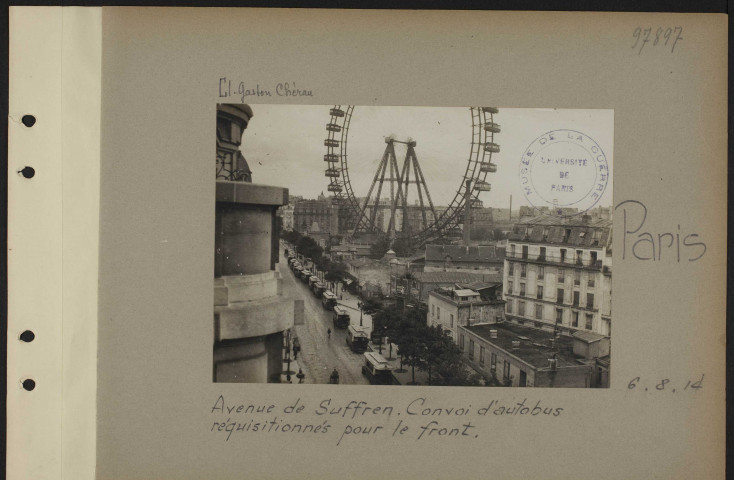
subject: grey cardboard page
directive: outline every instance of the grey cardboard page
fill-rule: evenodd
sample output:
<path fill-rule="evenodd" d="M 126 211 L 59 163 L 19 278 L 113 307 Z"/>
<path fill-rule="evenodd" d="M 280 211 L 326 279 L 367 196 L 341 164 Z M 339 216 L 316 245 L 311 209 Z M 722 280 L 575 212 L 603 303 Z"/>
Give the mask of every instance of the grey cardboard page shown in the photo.
<path fill-rule="evenodd" d="M 723 478 L 726 173 L 726 18 L 718 15 L 553 13 L 104 8 L 102 16 L 102 50 L 98 357 L 96 477 L 100 479 L 371 478 L 652 478 Z M 342 165 L 323 156 L 343 152 L 328 149 L 330 108 L 353 106 L 353 141 L 369 107 L 426 107 L 462 109 L 460 134 L 469 137 L 472 111 L 502 128 L 494 137 L 501 150 L 489 161 L 486 136 L 457 150 L 450 187 L 430 188 L 440 161 L 432 159 L 429 130 L 378 132 L 367 167 L 354 175 L 355 197 L 364 198 L 387 146 L 381 135 L 397 140 L 394 166 L 403 164 L 411 135 L 432 196 L 444 198 L 457 193 L 468 155 L 499 167 L 485 179 L 493 186 L 479 198 L 500 217 L 513 193 L 514 209 L 534 206 L 521 189 L 523 152 L 550 132 L 581 131 L 582 140 L 567 138 L 562 146 L 535 145 L 561 157 L 600 147 L 614 173 L 603 201 L 610 209 L 608 278 L 599 266 L 597 292 L 606 288 L 611 301 L 604 319 L 587 295 L 579 296 L 611 350 L 604 388 L 521 388 L 497 386 L 368 385 L 359 368 L 365 357 L 347 350 L 347 331 L 332 326 L 303 283 L 297 283 L 271 236 L 276 209 L 301 194 L 306 200 L 333 193 L 326 168 Z M 523 236 L 510 228 L 504 260 L 498 264 L 501 301 L 524 299 L 507 291 L 509 258 L 516 253 L 521 270 Z M 292 366 L 291 385 L 282 373 L 280 347 L 286 332 L 297 332 L 303 346 Z M 503 324 L 470 338 L 480 327 L 465 327 L 466 342 L 488 342 L 520 313 L 502 308 Z M 285 105 L 304 122 L 273 120 L 272 129 L 256 125 L 274 105 Z M 586 325 L 583 311 L 578 324 L 565 320 L 542 331 L 564 342 Z M 236 364 L 250 354 L 268 363 L 241 384 Z M 247 303 L 248 318 L 264 319 L 256 326 L 231 321 L 232 302 Z M 360 320 L 356 297 L 339 292 L 354 325 Z M 212 167 L 220 145 L 229 169 L 218 181 Z M 272 302 L 250 297 L 254 283 L 284 300 Z M 542 109 L 544 121 L 519 120 L 521 109 Z M 267 150 L 296 152 L 300 137 L 302 158 L 267 156 Z M 549 182 L 545 205 L 552 214 L 555 183 Z M 549 367 L 560 370 L 565 357 L 549 354 Z M 341 371 L 339 385 L 329 384 L 332 368 L 355 368 Z M 576 307 L 569 266 L 568 309 Z M 244 347 L 236 341 L 258 336 L 268 340 Z M 223 107 L 230 123 L 221 132 L 217 118 Z M 306 372 L 303 385 L 292 367 L 301 361 Z M 233 258 L 216 257 L 217 248 L 232 248 Z M 239 139 L 249 173 L 236 155 Z M 590 210 L 601 205 L 591 202 L 573 208 Z M 555 285 L 539 297 L 556 298 Z M 546 271 L 558 269 L 548 253 Z M 323 115 L 311 116 L 314 106 L 323 106 Z M 514 372 L 504 380 L 520 382 Z"/>

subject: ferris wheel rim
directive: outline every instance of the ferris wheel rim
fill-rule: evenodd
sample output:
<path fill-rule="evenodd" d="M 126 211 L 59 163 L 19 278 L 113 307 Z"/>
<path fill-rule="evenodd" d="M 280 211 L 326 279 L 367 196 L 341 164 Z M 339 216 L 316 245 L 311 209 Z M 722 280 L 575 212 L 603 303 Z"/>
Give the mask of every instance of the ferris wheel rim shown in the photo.
<path fill-rule="evenodd" d="M 439 215 L 435 215 L 432 222 L 412 235 L 420 243 L 425 243 L 433 239 L 447 235 L 448 230 L 458 228 L 460 215 L 467 202 L 477 201 L 482 190 L 475 188 L 480 184 L 488 186 L 486 179 L 489 172 L 482 169 L 482 165 L 492 165 L 492 153 L 498 153 L 499 148 L 494 141 L 494 133 L 498 132 L 499 126 L 493 121 L 498 109 L 491 107 L 469 107 L 472 124 L 472 130 L 469 155 L 461 182 L 447 208 Z M 327 148 L 326 158 L 335 159 L 329 162 L 329 168 L 335 167 L 337 162 L 334 156 L 334 149 L 339 148 L 338 163 L 341 177 L 330 177 L 329 189 L 340 202 L 345 199 L 348 206 L 357 217 L 354 227 L 355 232 L 368 220 L 365 210 L 360 206 L 351 183 L 348 164 L 348 141 L 351 119 L 355 106 L 347 105 L 345 110 L 339 105 L 334 105 L 330 110 L 331 118 L 327 126 L 327 138 L 324 142 Z M 465 187 L 467 179 L 473 184 L 467 199 Z M 339 141 L 334 138 L 338 132 Z"/>

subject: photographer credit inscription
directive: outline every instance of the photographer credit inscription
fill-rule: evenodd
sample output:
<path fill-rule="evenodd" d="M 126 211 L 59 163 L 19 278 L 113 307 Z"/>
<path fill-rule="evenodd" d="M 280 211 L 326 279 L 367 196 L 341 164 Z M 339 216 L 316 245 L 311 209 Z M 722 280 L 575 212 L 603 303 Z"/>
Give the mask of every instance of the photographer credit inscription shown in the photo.
<path fill-rule="evenodd" d="M 523 153 L 520 163 L 520 181 L 525 197 L 534 207 L 550 207 L 555 215 L 567 215 L 565 208 L 577 208 L 577 214 L 591 209 L 601 198 L 607 186 L 609 178 L 609 171 L 607 159 L 602 149 L 591 137 L 574 130 L 561 129 L 548 132 L 535 139 Z"/>

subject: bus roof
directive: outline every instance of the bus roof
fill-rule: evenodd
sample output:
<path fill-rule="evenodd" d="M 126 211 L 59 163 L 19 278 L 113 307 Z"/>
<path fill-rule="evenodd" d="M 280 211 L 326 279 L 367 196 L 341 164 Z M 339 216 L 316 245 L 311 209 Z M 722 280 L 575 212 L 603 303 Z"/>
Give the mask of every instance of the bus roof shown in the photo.
<path fill-rule="evenodd" d="M 367 360 L 377 368 L 388 370 L 390 370 L 394 368 L 382 355 L 376 352 L 365 352 L 364 355 Z"/>
<path fill-rule="evenodd" d="M 348 313 L 345 308 L 337 305 L 337 306 L 334 307 L 334 312 L 340 315 L 343 314 L 348 314 Z"/>
<path fill-rule="evenodd" d="M 367 327 L 362 326 L 350 325 L 349 330 L 353 332 L 353 334 L 360 336 L 367 336 Z"/>
<path fill-rule="evenodd" d="M 336 295 L 333 293 L 329 291 L 325 291 L 323 294 L 324 297 L 327 298 L 336 298 Z"/>

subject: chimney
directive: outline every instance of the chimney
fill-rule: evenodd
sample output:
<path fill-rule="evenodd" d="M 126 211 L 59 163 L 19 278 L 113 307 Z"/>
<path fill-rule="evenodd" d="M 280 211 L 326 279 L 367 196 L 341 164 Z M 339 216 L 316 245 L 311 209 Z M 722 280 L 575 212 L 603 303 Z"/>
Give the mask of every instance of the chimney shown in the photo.
<path fill-rule="evenodd" d="M 590 224 L 591 218 L 592 217 L 588 214 L 584 214 L 583 216 L 582 214 L 582 222 L 585 226 L 586 225 Z"/>

